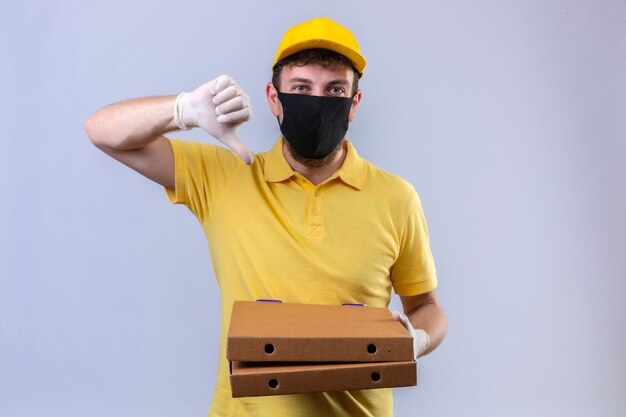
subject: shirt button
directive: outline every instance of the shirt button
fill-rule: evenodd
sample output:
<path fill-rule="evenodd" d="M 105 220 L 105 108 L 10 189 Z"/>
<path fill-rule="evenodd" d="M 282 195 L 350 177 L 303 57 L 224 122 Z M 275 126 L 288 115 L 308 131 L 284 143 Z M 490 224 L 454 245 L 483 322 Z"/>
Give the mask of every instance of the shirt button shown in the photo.
<path fill-rule="evenodd" d="M 321 193 L 319 189 L 316 189 L 314 193 L 315 196 L 319 196 Z"/>
<path fill-rule="evenodd" d="M 318 210 L 316 209 L 313 210 L 313 215 L 316 216 L 320 215 L 319 214 Z"/>

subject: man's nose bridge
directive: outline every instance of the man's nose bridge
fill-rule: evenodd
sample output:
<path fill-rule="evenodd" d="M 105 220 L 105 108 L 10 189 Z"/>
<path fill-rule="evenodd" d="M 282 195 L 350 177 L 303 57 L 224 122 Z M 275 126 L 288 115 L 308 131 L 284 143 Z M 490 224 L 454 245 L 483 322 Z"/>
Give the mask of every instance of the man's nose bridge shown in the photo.
<path fill-rule="evenodd" d="M 325 89 L 323 85 L 314 85 L 311 89 L 311 94 L 315 96 L 324 96 Z"/>

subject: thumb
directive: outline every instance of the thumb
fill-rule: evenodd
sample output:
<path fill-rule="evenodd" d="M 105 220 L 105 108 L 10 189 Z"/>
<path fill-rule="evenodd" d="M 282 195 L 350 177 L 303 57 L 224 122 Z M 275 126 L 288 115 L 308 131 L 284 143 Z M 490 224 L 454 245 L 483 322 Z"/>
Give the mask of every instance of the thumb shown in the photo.
<path fill-rule="evenodd" d="M 239 137 L 238 132 L 234 131 L 222 137 L 220 140 L 227 146 L 240 156 L 247 165 L 251 165 L 253 161 L 253 157 L 251 152 L 247 146 Z"/>
<path fill-rule="evenodd" d="M 393 311 L 392 316 L 393 320 L 401 322 L 413 338 L 413 342 L 414 358 L 416 360 L 427 350 L 430 343 L 430 338 L 428 334 L 424 330 L 420 329 L 415 329 L 408 319 L 408 316 L 398 311 Z"/>
<path fill-rule="evenodd" d="M 398 311 L 394 311 L 393 310 L 392 315 L 393 320 L 400 322 L 407 328 L 407 330 L 413 329 L 413 328 L 409 321 L 407 316 L 405 314 L 401 313 Z"/>

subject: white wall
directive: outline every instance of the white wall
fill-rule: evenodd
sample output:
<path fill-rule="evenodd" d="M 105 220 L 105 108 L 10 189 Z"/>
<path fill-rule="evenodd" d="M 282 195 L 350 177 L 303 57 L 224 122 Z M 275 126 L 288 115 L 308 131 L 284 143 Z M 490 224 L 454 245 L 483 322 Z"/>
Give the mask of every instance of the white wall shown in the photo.
<path fill-rule="evenodd" d="M 169 205 L 161 188 L 105 156 L 89 143 L 81 124 L 99 107 L 129 97 L 179 93 L 225 72 L 233 75 L 250 95 L 256 115 L 241 133 L 255 152 L 269 148 L 279 131 L 265 104 L 263 90 L 279 38 L 287 26 L 324 14 L 353 29 L 369 62 L 362 84 L 364 100 L 349 134 L 362 156 L 412 182 L 422 197 L 439 272 L 440 294 L 449 317 L 449 335 L 439 350 L 421 361 L 420 387 L 396 390 L 396 416 L 622 416 L 626 414 L 626 304 L 626 219 L 626 1 L 430 1 L 404 2 L 326 1 L 152 2 L 147 0 L 98 2 L 76 1 L 57 2 L 29 1 L 5 3 L 0 14 L 0 124 L 3 128 L 0 161 L 0 416 L 205 416 L 212 394 L 218 351 L 218 297 L 202 229 L 186 209 Z M 195 130 L 180 137 L 211 140 Z"/>

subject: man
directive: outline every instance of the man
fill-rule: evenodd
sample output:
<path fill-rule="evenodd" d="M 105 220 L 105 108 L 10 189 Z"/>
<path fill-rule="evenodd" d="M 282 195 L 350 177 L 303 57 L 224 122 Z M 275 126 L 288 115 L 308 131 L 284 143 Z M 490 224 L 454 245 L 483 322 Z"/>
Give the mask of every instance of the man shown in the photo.
<path fill-rule="evenodd" d="M 385 389 L 238 399 L 231 399 L 224 346 L 233 300 L 280 299 L 286 302 L 327 304 L 356 303 L 387 307 L 392 286 L 401 297 L 405 314 L 393 313 L 414 335 L 416 357 L 431 352 L 442 341 L 447 324 L 435 290 L 437 281 L 420 202 L 411 185 L 360 158 L 351 143 L 343 138 L 363 96 L 357 85 L 366 65 L 355 38 L 347 29 L 324 17 L 293 26 L 284 36 L 274 61 L 272 81 L 265 86 L 269 109 L 277 117 L 282 135 L 271 150 L 254 156 L 236 134 L 238 126 L 250 118 L 249 99 L 229 76 L 221 76 L 189 93 L 168 97 L 141 98 L 115 104 L 96 112 L 85 124 L 92 142 L 109 155 L 165 187 L 170 201 L 186 205 L 198 218 L 207 236 L 222 303 L 222 326 L 219 374 L 209 416 L 388 416 L 392 414 L 391 390 Z M 210 144 L 166 139 L 163 135 L 169 131 L 200 127 L 233 150 Z"/>

